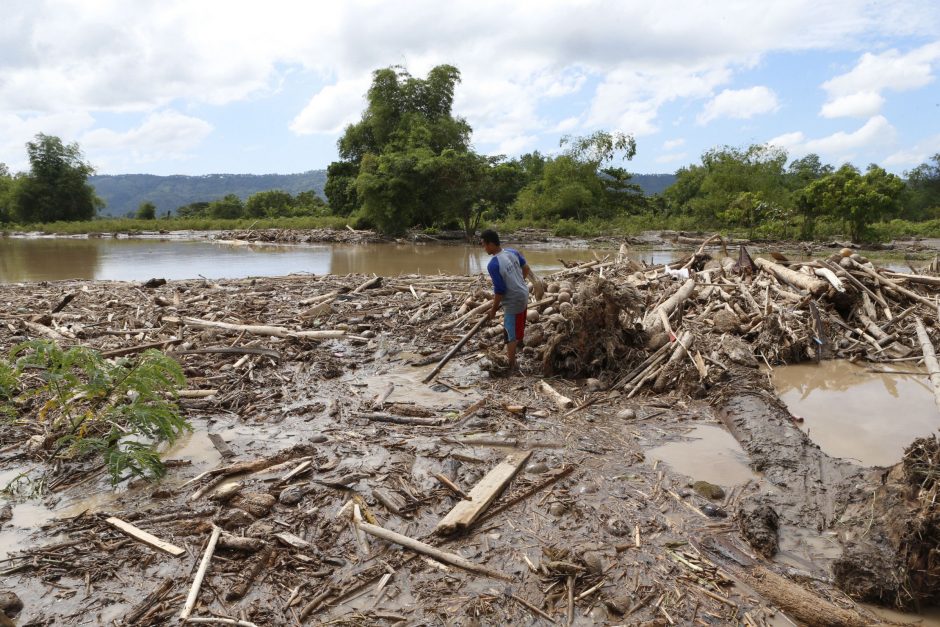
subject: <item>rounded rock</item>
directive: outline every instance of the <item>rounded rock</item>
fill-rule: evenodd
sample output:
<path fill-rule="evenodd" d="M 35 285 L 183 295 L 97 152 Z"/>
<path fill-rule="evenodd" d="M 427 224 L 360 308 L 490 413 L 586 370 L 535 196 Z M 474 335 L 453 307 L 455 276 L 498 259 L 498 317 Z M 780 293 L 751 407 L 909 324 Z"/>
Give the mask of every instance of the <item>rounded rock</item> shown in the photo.
<path fill-rule="evenodd" d="M 621 410 L 617 413 L 616 417 L 621 420 L 632 420 L 636 419 L 637 415 L 634 409 L 629 408 Z"/>

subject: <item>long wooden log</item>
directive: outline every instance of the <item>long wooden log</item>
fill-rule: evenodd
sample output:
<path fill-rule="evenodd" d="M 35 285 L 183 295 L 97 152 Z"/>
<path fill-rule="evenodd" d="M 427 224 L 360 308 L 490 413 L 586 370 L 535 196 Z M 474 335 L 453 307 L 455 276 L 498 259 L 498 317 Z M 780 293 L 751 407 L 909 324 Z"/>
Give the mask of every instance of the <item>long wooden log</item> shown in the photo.
<path fill-rule="evenodd" d="M 920 275 L 892 272 L 886 272 L 885 274 L 891 279 L 908 281 L 914 283 L 919 283 L 936 287 L 940 287 L 940 277 L 925 275 Z"/>
<path fill-rule="evenodd" d="M 185 604 L 179 616 L 180 619 L 185 622 L 189 617 L 195 606 L 201 586 L 210 563 L 217 543 L 222 530 L 220 527 L 214 525 L 205 551 L 191 587 Z"/>
<path fill-rule="evenodd" d="M 663 369 L 658 376 L 653 385 L 653 390 L 658 393 L 665 389 L 670 365 L 675 364 L 685 358 L 691 348 L 694 341 L 694 337 L 690 331 L 684 331 L 677 340 L 675 349 Z"/>
<path fill-rule="evenodd" d="M 506 574 L 473 562 L 453 553 L 446 552 L 427 544 L 379 526 L 364 522 L 355 523 L 361 530 L 370 535 L 399 545 L 416 552 L 430 557 L 437 560 L 477 574 L 506 581 L 512 581 L 512 577 Z"/>
<path fill-rule="evenodd" d="M 660 312 L 664 313 L 667 317 L 683 302 L 691 296 L 695 288 L 695 280 L 690 278 L 674 293 L 645 317 L 643 323 L 644 329 L 651 335 L 664 330 Z"/>
<path fill-rule="evenodd" d="M 151 349 L 157 349 L 179 343 L 183 340 L 179 338 L 171 338 L 171 339 L 134 346 L 102 352 L 100 357 L 109 358 L 127 355 Z"/>
<path fill-rule="evenodd" d="M 175 323 L 200 328 L 214 328 L 247 333 L 256 335 L 286 338 L 317 339 L 333 339 L 343 337 L 346 332 L 341 330 L 296 331 L 285 327 L 265 325 L 246 325 L 203 320 L 195 318 L 170 316 L 163 316 L 162 321 L 166 323 Z"/>
<path fill-rule="evenodd" d="M 452 358 L 484 325 L 490 319 L 487 317 L 483 317 L 473 326 L 441 360 L 429 374 L 423 379 L 423 383 L 427 383 L 433 379 L 440 371 Z"/>
<path fill-rule="evenodd" d="M 438 524 L 435 529 L 435 533 L 446 535 L 468 528 L 489 506 L 499 495 L 531 455 L 531 451 L 519 451 L 511 454 L 486 474 L 471 490 L 469 494 L 469 500 L 460 501 Z"/>
<path fill-rule="evenodd" d="M 938 364 L 936 353 L 921 319 L 918 316 L 915 320 L 916 332 L 921 346 L 925 364 L 929 377 L 934 389 L 935 401 L 939 409 L 940 407 L 940 364 Z"/>
<path fill-rule="evenodd" d="M 815 277 L 792 270 L 779 264 L 775 263 L 763 258 L 755 258 L 754 263 L 761 269 L 772 274 L 781 280 L 791 285 L 808 291 L 814 296 L 820 296 L 828 290 L 829 283 Z"/>
<path fill-rule="evenodd" d="M 863 265 L 851 259 L 853 267 L 860 270 L 874 279 L 880 284 L 908 297 L 910 299 L 923 304 L 932 309 L 936 306 L 935 302 L 919 294 L 908 289 L 899 283 L 885 277 Z"/>

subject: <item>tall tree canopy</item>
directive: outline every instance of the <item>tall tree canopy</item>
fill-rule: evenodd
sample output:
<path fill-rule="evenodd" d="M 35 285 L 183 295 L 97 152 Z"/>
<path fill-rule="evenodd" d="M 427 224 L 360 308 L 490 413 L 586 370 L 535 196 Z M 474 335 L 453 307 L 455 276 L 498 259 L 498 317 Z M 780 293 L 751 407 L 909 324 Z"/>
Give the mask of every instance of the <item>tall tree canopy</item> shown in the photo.
<path fill-rule="evenodd" d="M 870 224 L 875 221 L 889 219 L 899 210 L 901 198 L 905 188 L 904 182 L 897 176 L 874 164 L 870 165 L 863 176 L 853 165 L 846 164 L 834 172 L 811 183 L 806 190 L 806 194 L 810 201 L 828 214 L 843 219 L 848 226 L 853 242 L 862 241 Z"/>
<path fill-rule="evenodd" d="M 22 223 L 49 222 L 61 220 L 90 220 L 104 203 L 96 196 L 93 188 L 86 181 L 94 171 L 93 167 L 86 162 L 77 143 L 64 144 L 60 138 L 39 133 L 33 141 L 26 144 L 31 171 L 15 185 L 13 205 L 15 219 Z"/>
<path fill-rule="evenodd" d="M 593 217 L 610 218 L 642 203 L 642 192 L 630 180 L 631 175 L 622 167 L 604 167 L 617 160 L 630 160 L 636 153 L 636 144 L 632 136 L 619 132 L 598 131 L 590 135 L 578 137 L 564 136 L 560 142 L 563 153 L 553 159 L 539 160 L 537 154 L 523 158 L 523 166 L 527 163 L 537 168 L 537 173 L 519 193 L 515 205 L 516 212 L 529 219 L 554 220 L 563 219 L 582 220 Z"/>
<path fill-rule="evenodd" d="M 359 122 L 348 126 L 338 142 L 340 161 L 330 164 L 325 192 L 335 213 L 347 215 L 358 207 L 369 221 L 385 233 L 398 233 L 413 225 L 429 225 L 446 218 L 463 218 L 474 204 L 468 198 L 480 180 L 475 171 L 478 158 L 469 149 L 471 128 L 463 119 L 452 115 L 454 90 L 461 77 L 456 67 L 441 65 L 432 69 L 425 79 L 413 77 L 402 67 L 390 67 L 375 71 L 367 97 L 367 105 Z M 457 171 L 458 163 L 471 169 L 467 173 Z"/>

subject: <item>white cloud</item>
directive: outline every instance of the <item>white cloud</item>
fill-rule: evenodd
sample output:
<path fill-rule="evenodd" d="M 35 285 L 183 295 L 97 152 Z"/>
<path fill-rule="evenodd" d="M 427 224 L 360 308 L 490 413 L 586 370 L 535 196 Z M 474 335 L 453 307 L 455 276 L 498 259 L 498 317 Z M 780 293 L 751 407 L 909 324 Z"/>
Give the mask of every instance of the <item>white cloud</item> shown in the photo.
<path fill-rule="evenodd" d="M 867 46 L 873 36 L 935 36 L 940 29 L 940 14 L 932 0 L 907 0 L 889 3 L 862 3 L 852 0 L 793 0 L 777 3 L 725 0 L 720 6 L 688 0 L 671 0 L 653 5 L 637 0 L 584 0 L 574 3 L 412 0 L 405 11 L 400 4 L 367 0 L 309 4 L 295 0 L 217 0 L 129 3 L 116 0 L 15 0 L 0 22 L 0 113 L 26 120 L 55 115 L 119 112 L 152 113 L 197 104 L 220 105 L 272 94 L 283 77 L 299 69 L 312 80 L 307 104 L 279 122 L 299 134 L 336 134 L 359 114 L 372 69 L 393 64 L 403 64 L 419 76 L 438 63 L 453 63 L 464 73 L 455 108 L 475 127 L 474 139 L 488 149 L 527 145 L 567 124 L 566 132 L 588 132 L 602 126 L 645 136 L 674 121 L 661 119 L 664 106 L 678 101 L 703 99 L 730 83 L 739 69 L 752 68 L 771 53 Z M 830 81 L 832 101 L 864 89 L 878 91 L 916 83 L 930 73 L 936 50 L 926 45 L 888 69 L 903 70 L 904 80 L 867 87 L 868 66 L 892 59 L 889 52 L 864 57 L 856 71 Z M 767 93 L 754 93 L 750 105 L 735 108 L 716 99 L 711 115 L 752 115 L 774 109 Z M 559 98 L 576 98 L 581 111 L 547 112 Z"/>
<path fill-rule="evenodd" d="M 366 101 L 365 96 L 369 86 L 368 82 L 362 79 L 345 81 L 325 87 L 316 94 L 290 124 L 290 130 L 302 135 L 319 133 L 328 134 L 337 134 L 347 125 L 358 120 Z"/>
<path fill-rule="evenodd" d="M 924 87 L 934 80 L 933 70 L 940 62 L 940 41 L 914 49 L 904 55 L 894 48 L 878 54 L 868 53 L 863 54 L 853 69 L 827 81 L 821 86 L 828 92 L 829 100 L 822 106 L 821 115 L 832 118 L 845 116 L 864 117 L 873 115 L 879 111 L 884 102 L 882 91 L 906 91 Z"/>
<path fill-rule="evenodd" d="M 819 114 L 827 118 L 850 117 L 871 117 L 880 111 L 885 99 L 879 93 L 871 91 L 862 91 L 840 97 L 825 103 Z"/>
<path fill-rule="evenodd" d="M 897 137 L 897 131 L 884 116 L 879 115 L 871 118 L 862 126 L 851 132 L 839 131 L 823 137 L 812 139 L 807 138 L 803 132 L 799 131 L 784 134 L 771 139 L 766 143 L 786 149 L 792 158 L 811 153 L 816 153 L 826 158 L 840 162 L 849 161 L 859 154 L 869 155 L 874 160 L 874 151 L 886 149 L 895 144 Z"/>
<path fill-rule="evenodd" d="M 94 118 L 86 112 L 60 112 L 42 115 L 24 116 L 0 112 L 0 162 L 4 163 L 13 171 L 26 171 L 29 167 L 25 145 L 28 141 L 32 141 L 37 133 L 59 136 L 67 143 L 75 140 L 81 132 L 94 125 Z"/>
<path fill-rule="evenodd" d="M 656 157 L 655 162 L 664 164 L 667 163 L 673 163 L 687 159 L 688 153 L 686 152 L 677 152 L 675 153 L 668 153 L 662 154 Z"/>
<path fill-rule="evenodd" d="M 805 141 L 805 136 L 803 132 L 799 131 L 795 131 L 777 136 L 767 141 L 768 145 L 784 148 L 788 150 L 802 150 L 802 146 Z"/>
<path fill-rule="evenodd" d="M 883 161 L 883 165 L 887 168 L 907 168 L 914 167 L 928 161 L 937 152 L 940 145 L 940 134 L 936 134 L 920 141 L 911 147 L 897 151 L 886 157 Z"/>
<path fill-rule="evenodd" d="M 755 86 L 750 88 L 737 90 L 724 90 L 706 104 L 703 111 L 697 118 L 698 124 L 706 124 L 716 119 L 725 117 L 739 119 L 748 119 L 756 115 L 774 112 L 779 108 L 779 102 L 774 91 L 764 86 Z"/>
<path fill-rule="evenodd" d="M 880 115 L 871 118 L 860 128 L 852 132 L 837 132 L 822 138 L 806 141 L 805 148 L 808 152 L 830 154 L 846 154 L 865 148 L 890 145 L 895 140 L 896 130 L 885 117 Z"/>
<path fill-rule="evenodd" d="M 90 130 L 80 138 L 80 142 L 90 160 L 103 170 L 114 173 L 137 172 L 136 166 L 162 160 L 185 160 L 191 153 L 212 131 L 212 126 L 207 122 L 198 118 L 187 116 L 175 111 L 168 110 L 149 114 L 139 126 L 123 132 L 102 128 Z"/>
<path fill-rule="evenodd" d="M 685 138 L 676 138 L 678 139 L 668 140 L 664 141 L 662 147 L 663 149 L 668 151 L 681 146 L 685 144 Z"/>

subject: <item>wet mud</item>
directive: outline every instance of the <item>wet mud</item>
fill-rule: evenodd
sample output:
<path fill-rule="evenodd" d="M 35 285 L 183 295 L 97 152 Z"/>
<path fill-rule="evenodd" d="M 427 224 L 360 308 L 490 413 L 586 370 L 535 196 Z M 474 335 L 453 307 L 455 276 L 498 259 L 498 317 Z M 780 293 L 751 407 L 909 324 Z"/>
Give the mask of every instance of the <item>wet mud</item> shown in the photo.
<path fill-rule="evenodd" d="M 748 300 L 726 299 L 741 284 L 724 261 L 689 255 L 689 267 L 701 273 L 688 300 L 657 314 L 684 283 L 624 256 L 580 265 L 546 278 L 556 297 L 531 309 L 544 342 L 527 343 L 521 357 L 522 375 L 507 376 L 486 365 L 501 349 L 496 324 L 482 332 L 429 384 L 422 383 L 442 354 L 469 330 L 489 286 L 484 277 L 291 277 L 226 281 L 175 281 L 150 289 L 128 283 L 62 282 L 0 287 L 0 298 L 26 310 L 0 326 L 0 347 L 55 332 L 59 342 L 112 351 L 159 343 L 183 364 L 192 393 L 179 401 L 195 432 L 166 451 L 168 477 L 154 484 L 135 479 L 113 490 L 91 459 L 60 470 L 40 500 L 12 499 L 0 574 L 25 604 L 16 620 L 29 625 L 172 624 L 178 618 L 215 527 L 222 530 L 191 616 L 223 618 L 255 625 L 312 624 L 773 624 L 784 616 L 806 624 L 875 624 L 880 620 L 832 584 L 831 563 L 861 564 L 842 553 L 870 529 L 868 547 L 914 571 L 937 557 L 910 540 L 936 527 L 924 495 L 935 494 L 933 450 L 926 445 L 892 476 L 826 454 L 806 436 L 757 366 L 785 354 L 807 356 L 807 323 L 789 303 L 777 328 L 765 321 L 763 293 L 799 291 L 766 278 L 752 286 L 760 317 Z M 493 501 L 457 536 L 434 532 L 443 519 L 520 450 L 528 455 Z M 41 472 L 42 457 L 23 448 L 36 426 L 26 414 L 0 433 L 0 473 Z M 370 536 L 376 526 L 470 561 L 476 573 Z M 928 595 L 899 600 L 898 590 L 929 589 L 930 581 L 906 581 L 876 595 L 844 584 L 856 597 L 909 607 L 932 602 Z M 115 516 L 183 550 L 176 557 L 130 538 L 107 520 Z M 593 320 L 589 338 L 575 322 L 594 297 L 611 306 Z M 887 505 L 907 508 L 919 526 L 891 527 Z M 873 490 L 885 489 L 884 507 L 869 526 Z M 247 324 L 289 329 L 285 336 L 259 335 Z M 869 342 L 834 347 L 843 352 L 874 350 Z M 49 313 L 68 293 L 76 296 L 55 315 Z M 237 355 L 216 349 L 238 347 L 257 351 Z M 623 286 L 615 295 L 596 280 Z M 343 331 L 326 338 L 303 332 Z"/>

